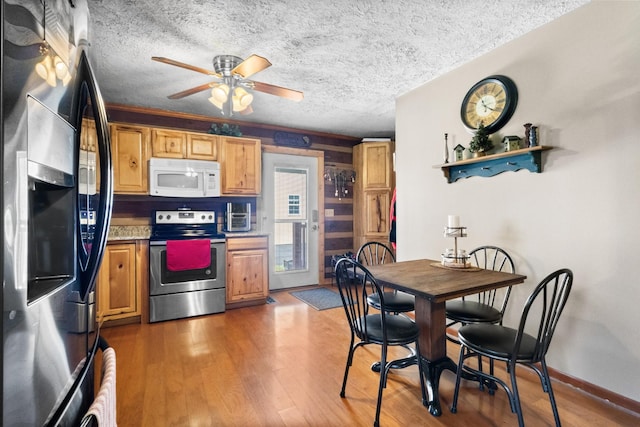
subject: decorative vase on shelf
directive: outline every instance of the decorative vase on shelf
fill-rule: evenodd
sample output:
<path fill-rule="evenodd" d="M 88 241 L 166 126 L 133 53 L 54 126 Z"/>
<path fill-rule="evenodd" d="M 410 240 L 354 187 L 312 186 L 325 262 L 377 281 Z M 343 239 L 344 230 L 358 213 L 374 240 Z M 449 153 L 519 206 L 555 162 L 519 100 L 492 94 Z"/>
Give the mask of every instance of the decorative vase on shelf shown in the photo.
<path fill-rule="evenodd" d="M 525 137 L 524 139 L 527 146 L 530 144 L 530 136 L 532 123 L 527 123 L 523 125 L 525 129 Z"/>
<path fill-rule="evenodd" d="M 483 151 L 479 151 L 477 152 L 473 152 L 473 158 L 475 158 L 484 157 L 486 154 L 487 153 Z"/>

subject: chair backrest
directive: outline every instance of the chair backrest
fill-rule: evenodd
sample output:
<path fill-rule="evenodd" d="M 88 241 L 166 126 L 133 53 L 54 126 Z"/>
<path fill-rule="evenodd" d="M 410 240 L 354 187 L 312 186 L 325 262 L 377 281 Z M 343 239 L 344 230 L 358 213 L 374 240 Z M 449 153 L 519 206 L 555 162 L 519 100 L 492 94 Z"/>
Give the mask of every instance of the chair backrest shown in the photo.
<path fill-rule="evenodd" d="M 469 253 L 471 264 L 477 267 L 490 270 L 506 272 L 511 273 L 515 273 L 515 267 L 512 259 L 508 253 L 502 249 L 495 246 L 486 245 L 474 249 Z M 495 289 L 479 293 L 475 296 L 480 303 L 494 307 L 496 302 L 496 297 L 499 293 L 504 292 L 504 296 L 501 304 L 499 308 L 500 313 L 504 314 L 511 291 L 511 286 L 501 290 Z"/>
<path fill-rule="evenodd" d="M 392 250 L 384 244 L 376 241 L 371 241 L 362 245 L 359 249 L 356 256 L 356 260 L 363 265 L 374 265 L 395 262 L 395 257 Z"/>
<path fill-rule="evenodd" d="M 349 324 L 353 334 L 357 336 L 362 340 L 368 340 L 367 327 L 367 323 L 363 321 L 364 317 L 368 315 L 370 306 L 367 301 L 367 297 L 373 293 L 377 293 L 380 297 L 381 307 L 384 307 L 384 298 L 379 285 L 374 277 L 363 265 L 356 261 L 349 258 L 341 258 L 337 263 L 335 267 L 335 275 L 338 288 Z M 383 308 L 379 313 L 382 317 L 383 325 L 386 314 Z M 386 340 L 386 329 L 383 327 L 383 340 Z"/>
<path fill-rule="evenodd" d="M 540 282 L 528 298 L 525 304 L 521 318 L 514 346 L 514 357 L 516 356 L 522 340 L 526 327 L 532 307 L 540 308 L 539 319 L 536 312 L 535 319 L 530 320 L 531 323 L 540 321 L 536 324 L 537 332 L 535 333 L 528 332 L 537 340 L 532 363 L 539 362 L 545 355 L 548 349 L 560 316 L 564 308 L 571 290 L 573 279 L 573 274 L 571 270 L 567 269 L 560 269 L 550 274 Z"/>

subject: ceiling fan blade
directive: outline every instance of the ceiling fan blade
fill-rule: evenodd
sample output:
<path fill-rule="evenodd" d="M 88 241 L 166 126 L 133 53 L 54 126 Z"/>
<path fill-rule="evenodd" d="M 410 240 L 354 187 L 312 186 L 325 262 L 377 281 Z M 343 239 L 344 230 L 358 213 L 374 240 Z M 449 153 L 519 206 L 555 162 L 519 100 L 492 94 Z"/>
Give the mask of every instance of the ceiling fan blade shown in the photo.
<path fill-rule="evenodd" d="M 153 56 L 152 60 L 183 68 L 194 71 L 204 74 L 214 76 L 222 79 L 222 76 L 211 70 L 209 70 L 184 63 L 167 58 L 163 57 L 157 57 Z"/>
<path fill-rule="evenodd" d="M 216 82 L 211 82 L 202 85 L 173 94 L 168 96 L 169 99 L 178 99 L 197 93 L 211 88 L 217 84 L 219 84 Z"/>
<path fill-rule="evenodd" d="M 242 78 L 246 78 L 267 68 L 272 65 L 266 58 L 253 54 L 239 64 L 231 71 L 232 75 L 237 74 L 241 76 Z"/>
<path fill-rule="evenodd" d="M 251 81 L 250 85 L 254 90 L 278 96 L 289 99 L 295 101 L 301 101 L 304 97 L 303 92 L 294 90 L 265 83 L 256 81 Z"/>

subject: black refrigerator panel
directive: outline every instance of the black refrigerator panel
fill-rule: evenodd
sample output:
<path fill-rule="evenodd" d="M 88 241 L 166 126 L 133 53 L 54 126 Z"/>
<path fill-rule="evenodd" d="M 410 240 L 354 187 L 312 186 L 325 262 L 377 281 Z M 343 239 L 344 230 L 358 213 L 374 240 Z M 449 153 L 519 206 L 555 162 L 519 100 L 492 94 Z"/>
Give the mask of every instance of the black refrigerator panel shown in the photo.
<path fill-rule="evenodd" d="M 89 12 L 87 0 L 2 0 L 2 175 L 2 207 L 3 219 L 0 223 L 4 244 L 2 255 L 3 288 L 2 299 L 2 402 L 0 408 L 1 426 L 77 425 L 93 400 L 94 380 L 93 369 L 99 331 L 95 321 L 95 280 L 106 242 L 112 202 L 112 173 L 106 112 L 87 57 Z M 94 184 L 89 192 L 80 182 Z M 99 169 L 100 177 L 93 175 Z"/>

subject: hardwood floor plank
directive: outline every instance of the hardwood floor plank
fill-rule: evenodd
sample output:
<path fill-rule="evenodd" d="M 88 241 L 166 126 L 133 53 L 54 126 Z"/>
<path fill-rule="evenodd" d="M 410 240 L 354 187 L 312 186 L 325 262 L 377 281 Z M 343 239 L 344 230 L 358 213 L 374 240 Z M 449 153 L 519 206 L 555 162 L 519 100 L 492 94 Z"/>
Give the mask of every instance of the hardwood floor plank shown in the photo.
<path fill-rule="evenodd" d="M 117 405 L 119 426 L 284 426 L 369 426 L 373 423 L 379 378 L 369 367 L 380 355 L 378 346 L 369 346 L 357 349 L 350 371 L 344 400 L 339 396 L 349 344 L 349 331 L 342 308 L 318 311 L 285 292 L 271 293 L 277 303 L 232 310 L 214 315 L 158 323 L 104 328 L 101 332 L 117 353 Z M 511 413 L 507 397 L 502 389 L 492 396 L 478 389 L 476 383 L 463 381 L 456 415 L 449 412 L 456 376 L 445 370 L 440 381 L 442 416 L 433 418 L 422 405 L 417 366 L 391 372 L 383 397 L 381 416 L 381 426 L 452 426 L 465 425 L 483 427 L 517 424 L 516 416 Z M 629 412 L 555 380 L 553 384 L 563 426 L 621 426 L 640 425 L 640 415 Z M 530 427 L 553 426 L 553 417 L 548 398 L 541 388 L 537 376 L 527 369 L 518 369 L 519 386 L 526 425 Z M 389 358 L 403 357 L 407 352 L 404 348 L 392 348 Z M 447 343 L 449 356 L 457 360 L 459 347 Z M 496 365 L 496 372 L 507 378 L 504 366 Z"/>

